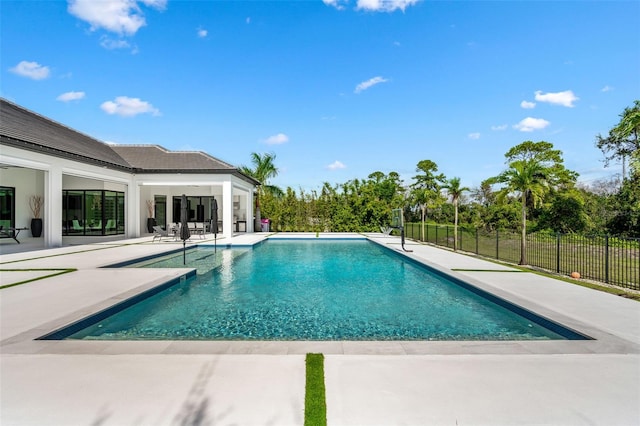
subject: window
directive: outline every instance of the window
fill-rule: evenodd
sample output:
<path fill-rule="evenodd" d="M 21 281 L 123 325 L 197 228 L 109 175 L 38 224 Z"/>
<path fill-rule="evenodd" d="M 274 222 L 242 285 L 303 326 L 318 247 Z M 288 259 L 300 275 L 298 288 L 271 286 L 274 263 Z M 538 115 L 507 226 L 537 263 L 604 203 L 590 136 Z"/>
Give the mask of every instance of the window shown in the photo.
<path fill-rule="evenodd" d="M 0 186 L 0 224 L 4 229 L 11 228 L 15 227 L 15 188 L 9 187 Z"/>
<path fill-rule="evenodd" d="M 124 192 L 97 190 L 64 190 L 63 195 L 63 235 L 109 235 L 124 234 L 125 222 Z"/>

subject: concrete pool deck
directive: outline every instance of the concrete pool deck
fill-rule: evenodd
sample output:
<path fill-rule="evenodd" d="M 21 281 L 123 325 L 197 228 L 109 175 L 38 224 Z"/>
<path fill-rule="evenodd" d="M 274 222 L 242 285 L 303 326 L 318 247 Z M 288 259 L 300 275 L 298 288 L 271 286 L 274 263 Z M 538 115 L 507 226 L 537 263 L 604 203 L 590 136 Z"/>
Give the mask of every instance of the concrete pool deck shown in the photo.
<path fill-rule="evenodd" d="M 328 425 L 451 424 L 640 424 L 640 303 L 426 245 L 408 242 L 409 256 L 596 339 L 581 341 L 497 342 L 161 342 L 42 341 L 33 339 L 185 273 L 190 269 L 161 270 L 143 269 L 100 269 L 106 265 L 182 248 L 181 242 L 152 243 L 151 237 L 4 255 L 0 258 L 0 286 L 23 281 L 38 273 L 52 273 L 33 269 L 78 269 L 71 272 L 0 290 L 0 425 L 45 424 L 73 425 L 78 424 L 238 424 L 298 425 L 304 422 L 304 353 L 324 352 Z M 217 244 L 250 245 L 262 240 L 268 234 L 245 234 Z M 399 251 L 398 238 L 372 234 L 370 239 Z M 315 234 L 279 234 L 275 238 L 315 237 Z M 209 244 L 213 241 L 193 239 L 190 244 Z"/>

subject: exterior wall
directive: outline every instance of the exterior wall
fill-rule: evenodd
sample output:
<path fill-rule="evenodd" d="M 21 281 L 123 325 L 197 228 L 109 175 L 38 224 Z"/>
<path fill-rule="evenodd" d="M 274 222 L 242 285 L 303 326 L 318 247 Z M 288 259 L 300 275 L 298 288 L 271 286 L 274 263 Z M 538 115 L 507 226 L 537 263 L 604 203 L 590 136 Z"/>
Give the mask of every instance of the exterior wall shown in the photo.
<path fill-rule="evenodd" d="M 107 182 L 99 180 L 73 176 L 63 175 L 62 183 L 65 190 L 106 190 L 123 192 L 126 191 L 126 185 L 112 182 Z"/>

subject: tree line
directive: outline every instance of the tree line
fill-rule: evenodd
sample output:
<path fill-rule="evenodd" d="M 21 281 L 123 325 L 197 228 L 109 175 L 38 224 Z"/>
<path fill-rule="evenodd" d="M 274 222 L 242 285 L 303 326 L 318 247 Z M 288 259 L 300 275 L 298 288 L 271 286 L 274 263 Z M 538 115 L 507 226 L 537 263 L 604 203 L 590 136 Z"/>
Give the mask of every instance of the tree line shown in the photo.
<path fill-rule="evenodd" d="M 288 187 L 284 190 L 269 183 L 278 173 L 275 154 L 252 154 L 252 167 L 243 166 L 241 170 L 263 182 L 256 197 L 256 219 L 267 216 L 271 221 L 271 229 L 278 231 L 348 232 L 375 232 L 390 224 L 392 209 L 403 208 L 405 220 L 410 222 L 463 224 L 488 230 L 501 229 L 518 229 L 524 236 L 527 232 L 596 233 L 640 238 L 640 108 L 640 101 L 636 100 L 633 106 L 625 109 L 620 115 L 620 121 L 606 136 L 596 135 L 596 146 L 602 150 L 606 163 L 619 160 L 624 164 L 621 178 L 600 179 L 587 185 L 577 183 L 578 173 L 564 168 L 562 152 L 546 141 L 524 141 L 505 152 L 505 169 L 499 175 L 487 178 L 476 188 L 463 187 L 459 177 L 447 177 L 439 173 L 437 164 L 431 159 L 420 160 L 416 166 L 416 175 L 407 183 L 402 181 L 398 173 L 374 171 L 366 177 L 332 185 L 326 182 L 317 190 L 307 191 Z"/>

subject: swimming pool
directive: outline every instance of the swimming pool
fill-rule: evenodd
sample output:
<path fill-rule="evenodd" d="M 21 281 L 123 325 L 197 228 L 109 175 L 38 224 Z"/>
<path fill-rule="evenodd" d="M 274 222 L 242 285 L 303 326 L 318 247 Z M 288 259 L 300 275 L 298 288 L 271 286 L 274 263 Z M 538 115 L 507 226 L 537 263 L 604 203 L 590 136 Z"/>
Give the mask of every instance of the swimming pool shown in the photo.
<path fill-rule="evenodd" d="M 422 340 L 530 340 L 579 339 L 579 335 L 457 280 L 443 275 L 394 252 L 366 240 L 269 240 L 253 248 L 224 249 L 200 248 L 188 251 L 187 266 L 198 267 L 196 276 L 173 285 L 135 303 L 127 303 L 54 334 L 51 338 L 102 340 Z M 166 258 L 145 261 L 140 267 L 182 267 L 182 252 Z"/>

